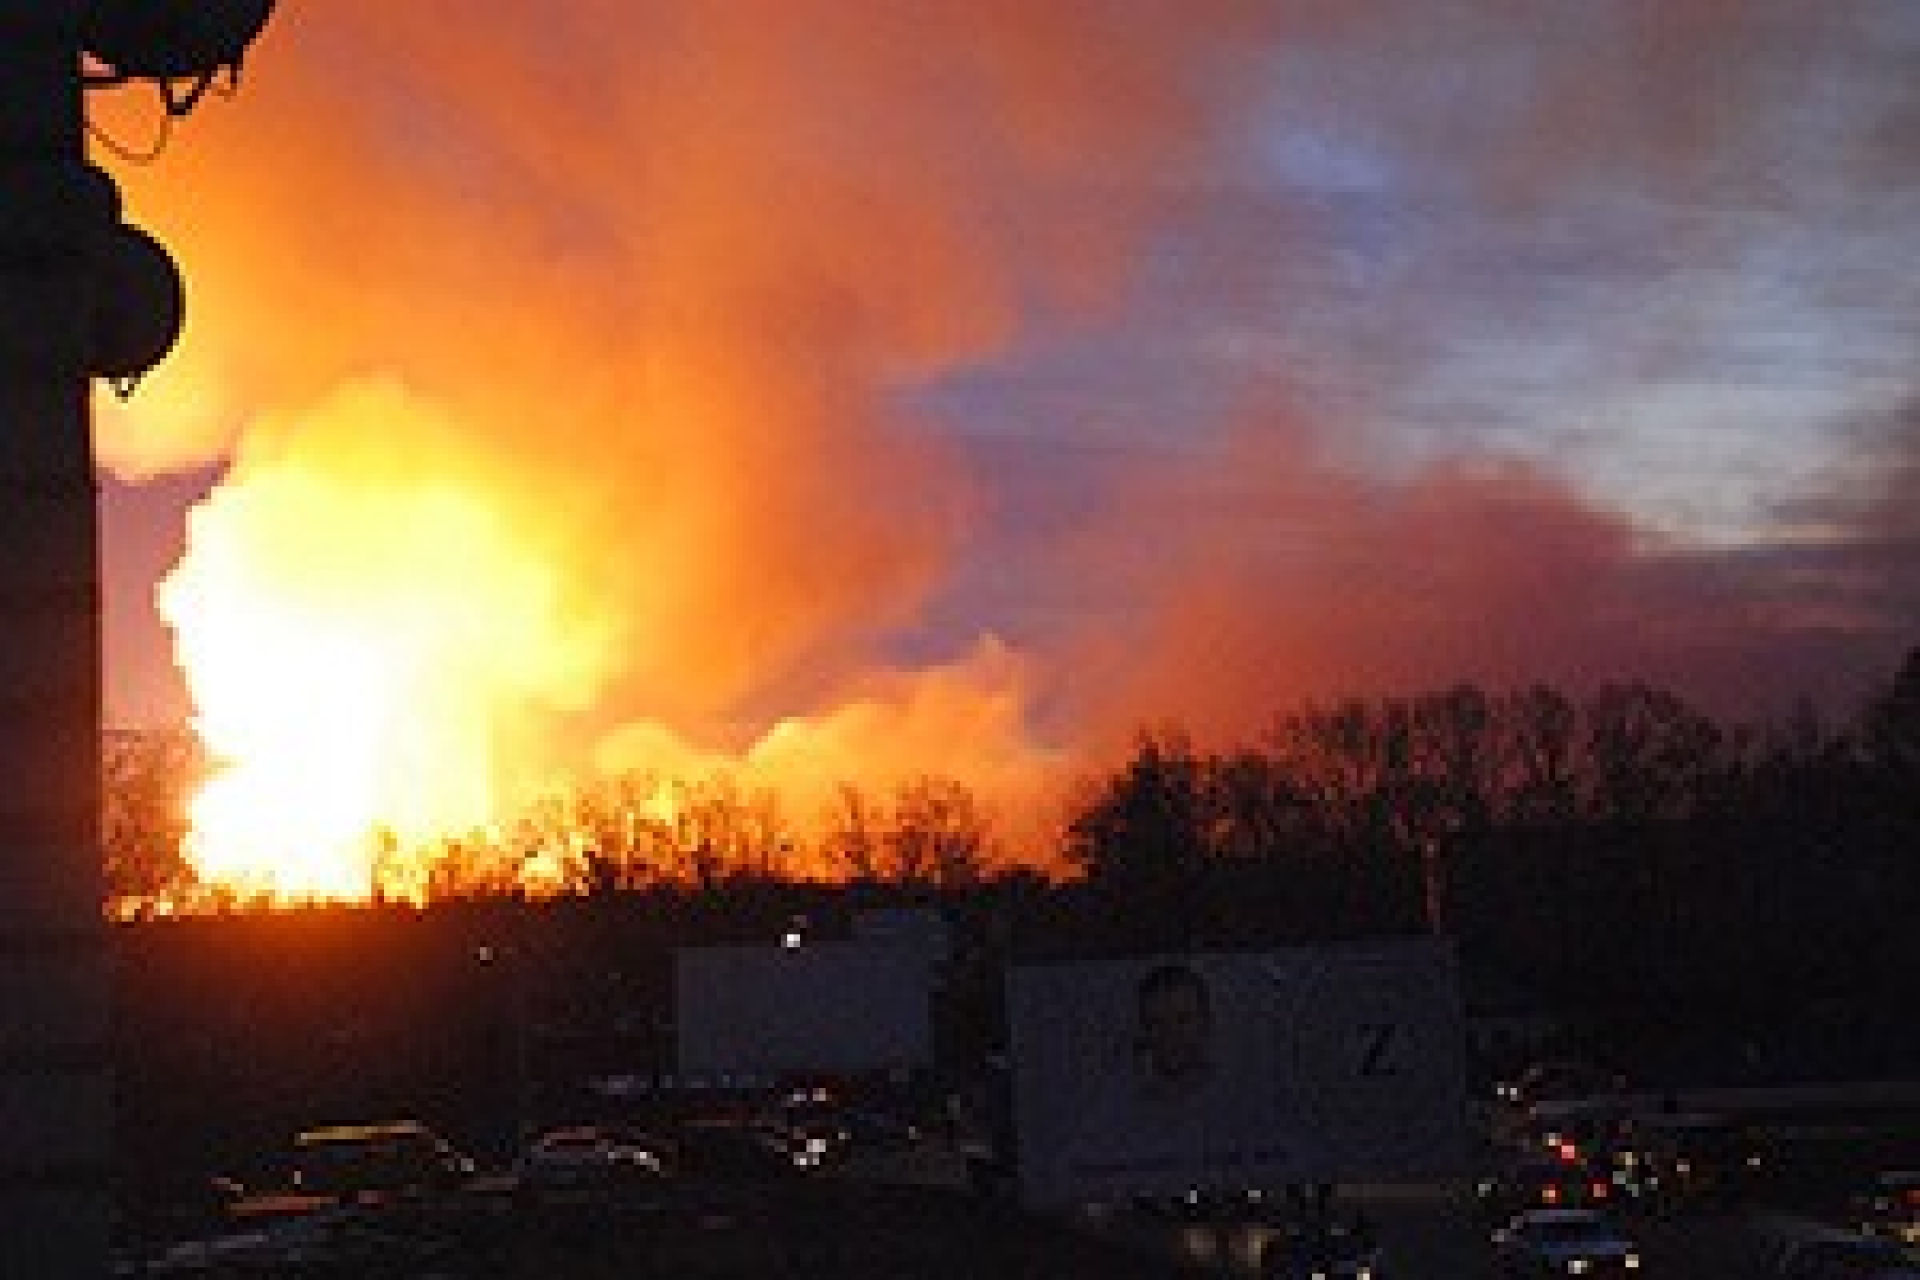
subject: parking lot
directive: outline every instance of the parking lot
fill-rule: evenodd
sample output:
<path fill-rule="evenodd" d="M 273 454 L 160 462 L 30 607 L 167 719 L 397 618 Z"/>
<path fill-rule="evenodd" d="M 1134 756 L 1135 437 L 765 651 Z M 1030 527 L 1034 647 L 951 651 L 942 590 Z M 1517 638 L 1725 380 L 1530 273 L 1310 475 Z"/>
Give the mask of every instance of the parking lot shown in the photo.
<path fill-rule="evenodd" d="M 806 1276 L 889 1277 L 1057 1276 L 1150 1277 L 1179 1271 L 1149 1251 L 1095 1237 L 954 1188 L 890 1185 L 822 1175 L 754 1187 L 690 1181 L 535 1200 L 503 1187 L 406 1206 L 348 1210 L 308 1221 L 309 1230 L 290 1233 L 280 1248 L 260 1229 L 126 1259 L 121 1274 L 182 1276 L 301 1275 L 528 1278 L 658 1275 L 721 1277 Z M 220 1242 L 260 1240 L 253 1250 Z"/>

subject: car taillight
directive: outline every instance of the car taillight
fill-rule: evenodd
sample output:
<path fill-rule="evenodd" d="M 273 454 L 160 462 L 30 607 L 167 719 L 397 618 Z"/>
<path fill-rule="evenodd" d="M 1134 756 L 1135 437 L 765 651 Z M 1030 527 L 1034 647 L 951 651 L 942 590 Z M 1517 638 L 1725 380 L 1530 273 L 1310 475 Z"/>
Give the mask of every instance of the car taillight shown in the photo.
<path fill-rule="evenodd" d="M 1550 1204 L 1557 1203 L 1560 1198 L 1560 1191 L 1558 1187 L 1553 1185 L 1546 1185 L 1541 1190 L 1541 1198 L 1544 1203 Z"/>
<path fill-rule="evenodd" d="M 1604 1181 L 1595 1180 L 1590 1186 L 1591 1195 L 1594 1200 L 1606 1199 L 1610 1192 L 1609 1184 Z"/>

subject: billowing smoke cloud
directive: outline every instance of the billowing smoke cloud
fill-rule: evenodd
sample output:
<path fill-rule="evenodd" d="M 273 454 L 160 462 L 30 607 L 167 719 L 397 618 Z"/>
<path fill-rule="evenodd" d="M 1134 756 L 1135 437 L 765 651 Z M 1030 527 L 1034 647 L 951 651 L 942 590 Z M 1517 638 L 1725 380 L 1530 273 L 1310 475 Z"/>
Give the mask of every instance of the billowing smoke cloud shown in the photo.
<path fill-rule="evenodd" d="M 1121 477 L 1100 501 L 1134 529 L 1152 532 L 1127 542 L 1087 539 L 1063 547 L 1060 574 L 1079 583 L 1104 626 L 1064 631 L 1074 677 L 1069 717 L 1080 740 L 1116 750 L 1142 725 L 1183 723 L 1207 740 L 1254 741 L 1284 712 L 1353 692 L 1425 693 L 1467 678 L 1500 690 L 1545 681 L 1578 696 L 1610 681 L 1645 680 L 1681 691 L 1712 713 L 1741 718 L 1778 714 L 1801 695 L 1842 715 L 1887 671 L 1920 622 L 1911 510 L 1893 501 L 1891 489 L 1829 511 L 1818 538 L 1711 552 L 1659 540 L 1533 462 L 1487 454 L 1450 456 L 1388 480 L 1341 463 L 1276 409 L 1253 412 L 1213 455 Z M 1134 627 L 1112 626 L 1115 613 L 1136 619 Z"/>
<path fill-rule="evenodd" d="M 200 654 L 225 651 L 194 617 L 228 618 L 204 593 L 244 558 L 254 587 L 298 595 L 294 618 L 384 605 L 409 591 L 435 598 L 466 573 L 480 600 L 507 547 L 548 571 L 537 598 L 437 611 L 436 643 L 494 726 L 569 713 L 612 734 L 601 757 L 636 766 L 629 744 L 647 737 L 855 772 L 863 754 L 898 753 L 876 730 L 887 722 L 924 747 L 961 728 L 925 766 L 992 780 L 1029 755 L 1018 710 L 974 637 L 923 674 L 874 679 L 882 639 L 930 594 L 969 527 L 970 480 L 937 437 L 892 405 L 895 386 L 1004 347 L 1029 311 L 1088 312 L 1112 298 L 1165 167 L 1183 165 L 1216 55 L 1230 52 L 1258 5 L 1155 6 L 1117 14 L 1100 5 L 635 6 L 608 2 L 450 22 L 446 7 L 367 4 L 294 9 L 276 19 L 241 102 L 204 112 L 163 170 L 129 176 L 129 204 L 173 246 L 195 283 L 187 341 L 136 411 L 108 416 L 102 453 L 132 473 L 231 459 L 167 594 L 196 702 L 258 703 Z M 556 643 L 507 645 L 496 630 L 527 606 L 549 615 L 516 628 Z M 141 125 L 137 105 L 102 113 L 120 134 Z M 510 670 L 457 657 L 491 649 L 515 655 Z"/>
<path fill-rule="evenodd" d="M 547 576 L 435 641 L 455 656 L 529 608 L 527 671 L 451 659 L 448 667 L 499 687 L 487 714 L 529 762 L 559 749 L 621 767 L 736 759 L 791 779 L 921 765 L 1011 792 L 1154 717 L 1242 735 L 1305 696 L 1454 680 L 1653 678 L 1722 693 L 1769 661 L 1829 679 L 1889 659 L 1898 610 L 1835 620 L 1759 562 L 1689 546 L 1621 504 L 1627 490 L 1662 479 L 1610 437 L 1593 386 L 1657 381 L 1701 356 L 1722 276 L 1794 214 L 1838 207 L 1779 198 L 1769 132 L 1818 77 L 1795 61 L 1831 46 L 1878 61 L 1848 94 L 1903 83 L 1883 8 L 1697 3 L 1584 7 L 1104 0 L 662 4 L 591 0 L 523 7 L 341 0 L 277 13 L 235 102 L 209 101 L 151 169 L 119 169 L 131 213 L 173 246 L 193 283 L 186 342 L 129 409 L 102 417 L 102 456 L 129 476 L 228 462 L 201 524 L 256 546 L 299 535 L 331 547 L 326 580 L 404 594 L 397 548 L 444 494 L 488 535 L 423 559 L 435 580 L 489 574 L 489 538 Z M 1072 394 L 967 405 L 952 384 L 1018 356 L 1073 369 L 1077 340 L 1123 352 Z M 1821 173 L 1879 180 L 1913 107 L 1909 87 L 1809 117 L 1860 119 L 1859 142 Z M 126 99 L 96 113 L 117 136 L 136 139 L 152 117 Z M 1520 345 L 1573 324 L 1587 345 L 1572 353 Z M 279 492 L 331 503 L 289 527 Z M 1538 418 L 1560 429 L 1544 444 L 1501 429 Z M 1786 478 L 1752 505 L 1825 492 Z M 196 538 L 181 576 L 204 576 L 215 547 Z M 1855 263 L 1840 282 L 1886 300 Z M 1647 320 L 1660 288 L 1686 297 Z"/>

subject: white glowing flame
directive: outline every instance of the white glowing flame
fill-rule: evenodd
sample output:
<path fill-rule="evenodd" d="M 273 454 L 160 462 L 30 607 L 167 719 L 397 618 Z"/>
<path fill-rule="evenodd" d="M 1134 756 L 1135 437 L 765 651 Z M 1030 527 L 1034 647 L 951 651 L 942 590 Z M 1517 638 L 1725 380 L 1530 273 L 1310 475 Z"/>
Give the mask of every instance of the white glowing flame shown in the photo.
<path fill-rule="evenodd" d="M 196 727 L 219 770 L 192 805 L 193 828 L 185 852 L 203 881 L 279 897 L 365 898 L 371 892 L 382 849 L 472 830 L 496 817 L 496 722 L 577 678 L 582 632 L 561 623 L 552 575 L 496 504 L 412 471 L 359 474 L 288 452 L 229 481 L 194 512 L 188 554 L 163 586 L 161 599 L 196 706 Z M 338 458 L 356 457 L 342 442 L 398 413 L 421 413 L 389 386 L 338 397 L 318 419 Z"/>

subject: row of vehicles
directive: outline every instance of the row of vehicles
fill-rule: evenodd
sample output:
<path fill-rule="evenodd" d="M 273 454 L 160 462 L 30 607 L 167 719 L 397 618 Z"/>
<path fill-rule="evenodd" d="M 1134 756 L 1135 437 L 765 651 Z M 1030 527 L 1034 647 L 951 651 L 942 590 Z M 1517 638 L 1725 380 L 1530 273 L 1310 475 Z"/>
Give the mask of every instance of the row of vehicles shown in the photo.
<path fill-rule="evenodd" d="M 1669 1111 L 1639 1114 L 1598 1106 L 1543 1109 L 1531 1125 L 1494 1146 L 1477 1188 L 1487 1212 L 1500 1217 L 1528 1208 L 1600 1208 L 1669 1214 L 1699 1207 L 1723 1207 L 1744 1201 L 1765 1171 L 1763 1148 L 1741 1127 L 1715 1114 Z"/>
<path fill-rule="evenodd" d="M 489 1171 L 426 1125 L 413 1121 L 314 1128 L 293 1138 L 276 1174 L 252 1189 L 216 1178 L 222 1202 L 183 1238 L 129 1242 L 120 1275 L 192 1277 L 272 1275 L 410 1276 L 433 1273 L 436 1260 L 497 1236 L 616 1216 L 628 1230 L 643 1222 L 727 1224 L 770 1184 L 808 1177 L 847 1156 L 878 1125 L 835 1122 L 826 1106 L 788 1117 L 783 1106 L 674 1117 L 656 1124 L 594 1123 L 555 1127 L 532 1136 L 505 1167 Z"/>
<path fill-rule="evenodd" d="M 1822 1112 L 1817 1108 L 1755 1116 L 1678 1106 L 1670 1098 L 1656 1103 L 1608 1097 L 1537 1104 L 1506 1124 L 1494 1146 L 1501 1164 L 1522 1171 L 1533 1170 L 1573 1198 L 1612 1199 L 1615 1204 L 1658 1213 L 1846 1197 L 1842 1212 L 1863 1229 L 1920 1244 L 1920 1114 Z M 1541 1203 L 1552 1203 L 1556 1192 L 1549 1190 Z"/>
<path fill-rule="evenodd" d="M 1624 1277 L 1641 1275 L 1645 1258 L 1631 1229 L 1609 1212 L 1595 1208 L 1536 1208 L 1523 1211 L 1492 1232 L 1493 1255 L 1499 1272 L 1512 1277 Z M 1755 1280 L 1920 1280 L 1920 1257 L 1895 1242 L 1800 1217 L 1763 1217 L 1750 1225 L 1757 1242 L 1750 1261 Z"/>
<path fill-rule="evenodd" d="M 1728 1111 L 1683 1105 L 1673 1095 L 1633 1096 L 1618 1077 L 1596 1070 L 1555 1069 L 1514 1080 L 1501 1088 L 1491 1118 L 1488 1166 L 1478 1184 L 1480 1205 L 1493 1223 L 1494 1254 L 1504 1274 L 1605 1276 L 1640 1272 L 1644 1262 L 1633 1236 L 1644 1218 L 1706 1209 L 1739 1224 L 1754 1244 L 1750 1273 L 1779 1280 L 1920 1280 L 1920 1173 L 1896 1163 L 1915 1135 L 1910 1104 L 1864 1086 L 1703 1095 L 1735 1103 Z"/>
<path fill-rule="evenodd" d="M 1490 1122 L 1495 1149 L 1511 1169 L 1500 1177 L 1524 1183 L 1519 1190 L 1543 1207 L 1604 1202 L 1607 1206 L 1663 1213 L 1742 1202 L 1769 1176 L 1769 1145 L 1759 1131 L 1732 1114 L 1683 1104 L 1677 1096 L 1635 1096 L 1620 1073 L 1579 1061 L 1544 1062 L 1497 1087 L 1497 1106 Z"/>
<path fill-rule="evenodd" d="M 1612 1183 L 1623 1197 L 1649 1210 L 1668 1212 L 1704 1205 L 1724 1205 L 1745 1199 L 1766 1173 L 1766 1146 L 1755 1132 L 1725 1114 L 1666 1106 L 1648 1112 L 1603 1101 L 1535 1109 L 1533 1136 L 1538 1145 L 1559 1160 L 1588 1167 Z"/>
<path fill-rule="evenodd" d="M 1619 1211 L 1632 1203 L 1610 1190 L 1608 1182 L 1560 1169 L 1550 1159 L 1527 1164 L 1536 1176 L 1515 1182 L 1511 1204 L 1523 1205 L 1500 1219 L 1489 1235 L 1497 1271 L 1504 1276 L 1618 1277 L 1641 1274 L 1646 1261 L 1638 1240 L 1640 1218 Z M 1746 1273 L 1758 1280 L 1920 1280 L 1920 1248 L 1915 1247 L 1912 1204 L 1907 1198 L 1914 1175 L 1903 1173 L 1885 1176 L 1873 1193 L 1848 1199 L 1849 1210 L 1831 1221 L 1796 1214 L 1743 1212 L 1744 1231 L 1753 1239 Z"/>

